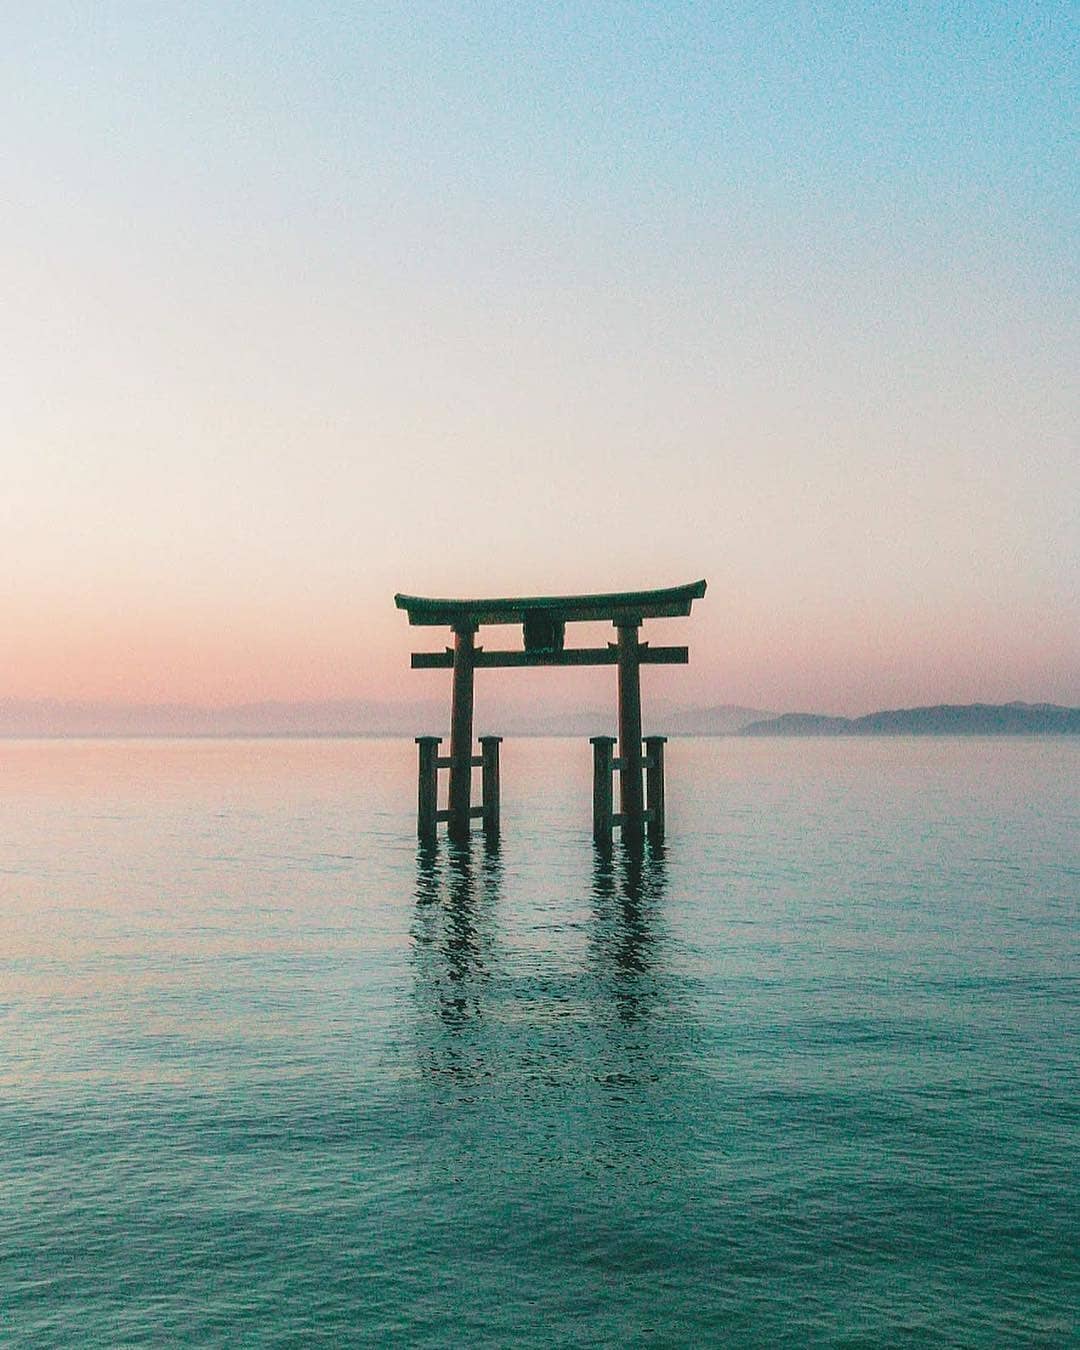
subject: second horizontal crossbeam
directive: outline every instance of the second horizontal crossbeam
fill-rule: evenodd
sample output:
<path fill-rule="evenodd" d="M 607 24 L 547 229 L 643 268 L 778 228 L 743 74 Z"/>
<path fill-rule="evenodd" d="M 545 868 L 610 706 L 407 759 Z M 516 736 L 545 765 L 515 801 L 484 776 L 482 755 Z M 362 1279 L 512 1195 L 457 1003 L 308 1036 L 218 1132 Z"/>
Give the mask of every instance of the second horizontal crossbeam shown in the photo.
<path fill-rule="evenodd" d="M 472 654 L 472 664 L 475 668 L 554 667 L 618 664 L 618 652 L 616 647 L 610 645 L 605 647 L 572 649 L 548 652 L 508 651 L 487 651 L 477 647 Z M 641 664 L 688 664 L 688 648 L 684 646 L 654 647 L 642 642 L 638 649 L 638 658 Z M 454 653 L 451 648 L 441 652 L 420 652 L 411 654 L 412 669 L 451 669 L 454 664 Z"/>

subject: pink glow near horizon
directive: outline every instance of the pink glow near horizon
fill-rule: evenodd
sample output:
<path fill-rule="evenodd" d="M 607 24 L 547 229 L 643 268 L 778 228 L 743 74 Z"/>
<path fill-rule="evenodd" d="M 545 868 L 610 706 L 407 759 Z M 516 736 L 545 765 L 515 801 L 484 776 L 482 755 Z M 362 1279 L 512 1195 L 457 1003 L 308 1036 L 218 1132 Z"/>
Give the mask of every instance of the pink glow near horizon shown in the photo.
<path fill-rule="evenodd" d="M 1071 631 L 1054 629 L 1046 615 L 1040 630 L 1014 631 L 1007 653 L 996 650 L 1001 627 L 992 615 L 912 613 L 908 616 L 862 616 L 849 626 L 844 615 L 797 615 L 772 611 L 755 624 L 724 612 L 723 596 L 710 593 L 690 621 L 652 621 L 643 632 L 654 642 L 686 642 L 691 650 L 690 668 L 651 668 L 645 675 L 645 698 L 663 706 L 732 704 L 779 710 L 807 709 L 854 714 L 877 708 L 941 702 L 1007 701 L 1014 698 L 1069 702 L 1073 697 Z M 24 684 L 9 683 L 5 697 L 119 704 L 188 703 L 212 708 L 244 702 L 358 699 L 395 702 L 447 699 L 448 679 L 444 672 L 413 672 L 408 669 L 409 651 L 441 648 L 448 635 L 440 629 L 408 629 L 402 615 L 355 612 L 347 616 L 281 615 L 280 626 L 192 615 L 183 627 L 158 614 L 70 619 L 60 627 L 41 617 L 23 668 Z M 522 707 L 538 700 L 551 707 L 606 704 L 613 694 L 612 673 L 599 671 L 483 672 L 477 700 Z M 494 627 L 482 633 L 488 647 L 520 645 L 518 630 Z M 583 628 L 568 635 L 572 644 L 607 640 L 609 633 L 590 634 Z M 1058 651 L 1044 639 L 1057 637 Z"/>

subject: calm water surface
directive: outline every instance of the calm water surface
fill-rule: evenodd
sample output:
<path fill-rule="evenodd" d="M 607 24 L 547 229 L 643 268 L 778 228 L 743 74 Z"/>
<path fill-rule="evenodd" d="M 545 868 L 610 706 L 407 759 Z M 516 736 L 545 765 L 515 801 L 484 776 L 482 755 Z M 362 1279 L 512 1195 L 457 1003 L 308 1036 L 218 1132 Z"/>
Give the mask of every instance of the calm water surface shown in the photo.
<path fill-rule="evenodd" d="M 1066 740 L 719 740 L 669 744 L 670 841 L 663 856 L 597 858 L 589 841 L 589 745 L 578 741 L 506 742 L 502 848 L 419 855 L 414 840 L 414 746 L 394 741 L 10 742 L 0 744 L 0 1334 L 3 1345 L 1066 1346 L 1077 1340 L 1079 743 Z"/>

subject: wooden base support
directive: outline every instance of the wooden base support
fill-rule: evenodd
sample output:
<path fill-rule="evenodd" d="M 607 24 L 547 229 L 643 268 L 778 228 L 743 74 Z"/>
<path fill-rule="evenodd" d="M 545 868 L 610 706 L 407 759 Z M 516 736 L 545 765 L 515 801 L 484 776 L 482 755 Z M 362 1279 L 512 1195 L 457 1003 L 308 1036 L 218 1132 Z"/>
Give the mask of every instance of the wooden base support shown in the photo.
<path fill-rule="evenodd" d="M 614 821 L 613 792 L 613 771 L 615 738 L 610 736 L 596 736 L 589 739 L 594 751 L 593 795 L 593 838 L 595 843 L 602 846 L 610 846 Z"/>
<path fill-rule="evenodd" d="M 610 736 L 590 737 L 593 748 L 593 839 L 598 845 L 610 847 L 614 827 L 619 826 L 625 843 L 639 843 L 646 833 L 650 844 L 662 845 L 665 835 L 664 748 L 667 738 L 662 736 L 643 737 L 645 753 L 631 759 L 626 754 L 614 755 L 615 738 Z M 645 804 L 642 808 L 627 791 L 627 783 L 635 778 L 639 794 L 643 769 L 645 776 Z M 620 811 L 614 811 L 613 774 L 620 773 Z"/>
<path fill-rule="evenodd" d="M 468 838 L 472 820 L 481 819 L 485 836 L 490 843 L 496 841 L 501 830 L 499 746 L 503 737 L 488 735 L 479 738 L 482 753 L 455 760 L 454 755 L 440 756 L 438 750 L 443 738 L 432 736 L 415 737 L 418 748 L 418 789 L 417 836 L 422 843 L 433 843 L 437 836 L 437 824 L 447 822 L 452 839 Z M 442 769 L 450 769 L 451 799 L 456 786 L 458 795 L 457 810 L 452 799 L 447 809 L 438 808 L 438 771 Z M 471 777 L 474 766 L 481 769 L 482 805 L 471 806 Z M 464 835 L 462 831 L 462 805 L 464 809 Z M 461 781 L 467 776 L 470 781 L 466 787 Z"/>

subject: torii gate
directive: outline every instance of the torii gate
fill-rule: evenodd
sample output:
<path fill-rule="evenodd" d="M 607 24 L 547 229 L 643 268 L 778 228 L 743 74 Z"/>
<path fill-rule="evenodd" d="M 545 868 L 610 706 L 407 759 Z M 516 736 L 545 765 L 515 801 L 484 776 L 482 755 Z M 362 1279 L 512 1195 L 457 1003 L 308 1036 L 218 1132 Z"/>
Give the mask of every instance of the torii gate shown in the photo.
<path fill-rule="evenodd" d="M 705 595 L 705 580 L 678 587 L 646 591 L 569 596 L 486 599 L 435 599 L 396 594 L 395 605 L 407 612 L 411 626 L 449 626 L 454 634 L 454 648 L 411 654 L 412 669 L 450 668 L 453 672 L 450 756 L 438 756 L 439 737 L 418 737 L 420 771 L 417 832 L 422 840 L 434 839 L 438 820 L 446 820 L 451 840 L 467 840 L 473 818 L 480 817 L 490 838 L 499 835 L 498 737 L 483 737 L 481 756 L 473 756 L 474 672 L 476 668 L 612 665 L 618 666 L 618 759 L 613 756 L 614 737 L 594 737 L 594 838 L 610 843 L 612 827 L 620 824 L 625 842 L 640 842 L 647 825 L 650 841 L 661 842 L 664 832 L 663 737 L 648 737 L 646 755 L 642 755 L 640 668 L 641 664 L 687 664 L 688 647 L 653 647 L 639 640 L 638 631 L 643 619 L 689 616 L 693 601 Z M 610 620 L 617 630 L 618 641 L 599 648 L 564 648 L 566 623 L 603 621 Z M 474 643 L 480 625 L 522 624 L 524 640 L 521 650 L 487 651 Z M 437 810 L 437 769 L 449 768 L 448 810 Z M 472 768 L 478 765 L 483 769 L 483 806 L 471 806 Z M 612 770 L 620 773 L 620 812 L 612 810 Z M 643 768 L 649 771 L 649 803 L 644 800 Z"/>

